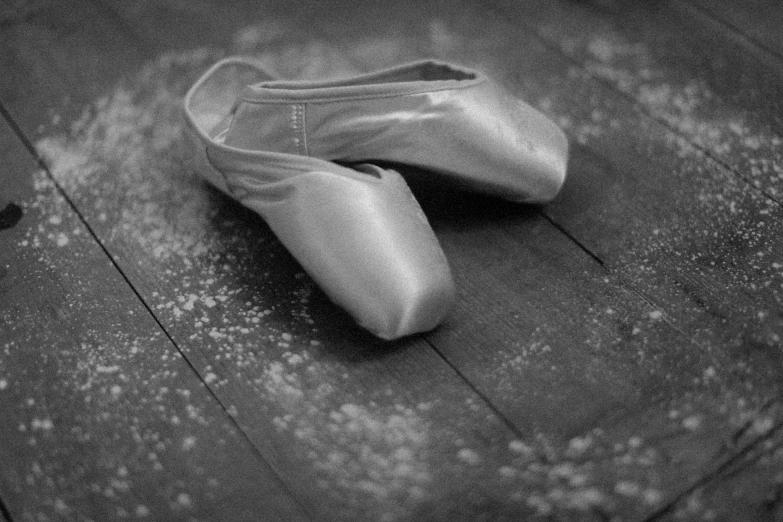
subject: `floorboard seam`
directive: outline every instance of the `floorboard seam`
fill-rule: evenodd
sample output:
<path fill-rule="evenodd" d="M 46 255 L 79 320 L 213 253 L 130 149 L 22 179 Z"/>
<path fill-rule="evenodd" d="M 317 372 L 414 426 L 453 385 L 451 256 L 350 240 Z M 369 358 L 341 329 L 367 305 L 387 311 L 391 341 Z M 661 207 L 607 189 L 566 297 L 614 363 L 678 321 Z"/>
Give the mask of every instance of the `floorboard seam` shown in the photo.
<path fill-rule="evenodd" d="M 615 277 L 619 283 L 618 287 L 629 292 L 634 296 L 653 308 L 658 308 L 654 301 L 650 299 L 623 276 L 605 264 L 601 258 L 584 245 L 561 225 L 543 211 L 539 210 L 540 215 L 556 228 L 575 244 L 584 252 L 594 260 L 605 270 L 607 274 Z M 688 335 L 685 331 L 675 324 L 665 315 L 662 318 L 670 328 L 680 334 L 684 340 L 701 348 L 707 348 L 702 343 Z"/>
<path fill-rule="evenodd" d="M 669 501 L 644 518 L 642 522 L 655 522 L 671 512 L 678 503 L 696 490 L 714 479 L 716 479 L 733 465 L 748 455 L 774 436 L 778 432 L 783 431 L 783 421 L 780 421 L 771 429 L 766 433 L 747 445 L 725 461 L 712 471 L 707 473 Z M 750 460 L 751 463 L 757 461 L 766 451 L 762 451 Z"/>
<path fill-rule="evenodd" d="M 552 219 L 547 213 L 540 209 L 538 209 L 538 213 L 547 221 L 577 246 L 586 254 L 600 265 L 608 274 L 612 274 L 612 271 L 598 255 L 593 252 L 585 245 L 569 232 L 561 225 Z"/>
<path fill-rule="evenodd" d="M 518 427 L 500 411 L 498 407 L 494 405 L 488 397 L 484 394 L 451 362 L 435 345 L 426 335 L 423 339 L 456 375 L 467 385 L 469 389 L 479 397 L 487 406 L 512 432 L 516 436 L 524 439 L 524 435 Z"/>
<path fill-rule="evenodd" d="M 233 426 L 247 443 L 260 462 L 271 472 L 283 489 L 304 512 L 308 516 L 314 520 L 313 515 L 307 507 L 301 502 L 281 476 L 267 460 L 259 449 L 209 385 L 204 380 L 201 375 L 138 291 L 83 215 L 52 174 L 51 170 L 30 140 L 26 136 L 0 99 L 0 116 L 5 119 L 41 168 L 46 172 L 47 176 L 53 183 L 57 190 L 87 229 L 90 235 L 108 258 L 111 264 L 116 270 L 168 340 L 181 356 L 183 360 L 204 386 L 209 394 L 217 403 L 223 411 Z M 0 513 L 2 513 L 2 507 L 0 503 Z"/>

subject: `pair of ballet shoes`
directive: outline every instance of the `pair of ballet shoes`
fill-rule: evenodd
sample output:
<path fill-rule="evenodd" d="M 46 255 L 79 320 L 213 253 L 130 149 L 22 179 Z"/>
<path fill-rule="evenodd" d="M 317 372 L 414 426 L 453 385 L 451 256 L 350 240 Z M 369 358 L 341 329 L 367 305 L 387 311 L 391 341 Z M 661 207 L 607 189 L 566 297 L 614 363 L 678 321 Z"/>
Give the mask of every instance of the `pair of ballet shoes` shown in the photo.
<path fill-rule="evenodd" d="M 199 174 L 222 191 L 259 214 L 307 272 L 334 302 L 348 311 L 359 324 L 381 338 L 392 339 L 432 329 L 443 321 L 455 298 L 455 288 L 447 261 L 423 212 L 399 173 L 369 163 L 374 161 L 406 164 L 437 172 L 465 188 L 519 202 L 542 203 L 552 199 L 564 183 L 569 143 L 560 129 L 538 111 L 514 98 L 478 71 L 438 61 L 421 61 L 351 78 L 313 82 L 277 80 L 256 62 L 242 58 L 227 58 L 214 65 L 192 87 L 185 97 L 185 111 Z"/>

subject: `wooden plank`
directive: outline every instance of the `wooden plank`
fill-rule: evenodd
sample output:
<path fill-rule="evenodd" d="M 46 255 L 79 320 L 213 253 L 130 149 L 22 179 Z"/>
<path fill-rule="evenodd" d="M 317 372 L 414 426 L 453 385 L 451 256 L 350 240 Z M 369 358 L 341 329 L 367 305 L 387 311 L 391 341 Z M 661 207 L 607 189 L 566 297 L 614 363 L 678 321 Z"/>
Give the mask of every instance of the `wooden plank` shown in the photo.
<path fill-rule="evenodd" d="M 202 378 L 305 506 L 319 518 L 339 520 L 449 518 L 450 514 L 468 520 L 493 512 L 519 516 L 532 510 L 522 502 L 508 502 L 507 493 L 496 490 L 497 463 L 518 458 L 518 444 L 508 445 L 518 436 L 422 339 L 415 338 L 388 345 L 368 336 L 331 305 L 280 246 L 260 219 L 194 181 L 183 162 L 179 139 L 181 97 L 185 88 L 219 52 L 166 53 L 162 53 L 118 86 L 111 72 L 92 79 L 93 89 L 102 86 L 106 94 L 69 134 L 36 141 L 54 174 L 120 266 Z M 35 81 L 26 85 L 26 101 L 10 82 L 3 82 L 11 110 L 28 136 L 41 122 L 24 109 L 33 99 L 40 104 Z M 83 33 L 99 26 L 98 34 L 112 32 L 112 21 L 76 2 L 69 9 L 93 20 Z M 142 52 L 120 33 L 96 50 L 109 63 L 116 47 Z M 53 72 L 47 83 L 63 86 L 68 96 L 79 96 L 57 74 L 68 75 L 66 70 Z M 16 56 L 22 54 L 12 39 L 7 47 Z M 71 34 L 77 45 L 83 45 L 76 32 Z"/>
<path fill-rule="evenodd" d="M 0 399 L 0 496 L 4 512 L 18 520 L 112 520 L 125 517 L 176 520 L 208 519 L 247 520 L 260 518 L 306 520 L 302 511 L 220 405 L 206 389 L 76 215 L 4 121 L 0 123 L 0 211 Z"/>
<path fill-rule="evenodd" d="M 455 194 L 446 199 L 419 186 L 417 192 L 452 261 L 463 293 L 453 322 L 427 338 L 523 432 L 543 434 L 561 445 L 553 460 L 562 464 L 569 452 L 561 444 L 586 440 L 596 443 L 584 461 L 601 472 L 588 474 L 590 484 L 616 501 L 623 496 L 615 491 L 633 492 L 637 506 L 624 509 L 644 511 L 642 497 L 660 503 L 661 490 L 641 484 L 665 484 L 668 495 L 724 459 L 724 442 L 737 428 L 731 424 L 747 413 L 741 401 L 726 410 L 726 394 L 716 393 L 709 385 L 716 367 L 729 370 L 740 361 L 723 353 L 711 354 L 689 328 L 684 335 L 671 325 L 658 306 L 648 305 L 629 287 L 626 274 L 607 273 L 571 244 L 554 234 L 545 221 L 514 208 Z M 508 64 L 496 56 L 520 58 L 518 49 L 529 50 L 524 69 L 532 84 L 555 74 L 567 77 L 568 67 L 555 56 L 552 71 L 532 64 L 553 62 L 549 53 L 523 35 L 504 43 L 513 30 L 486 19 L 481 13 L 463 13 L 461 20 L 410 9 L 374 3 L 361 9 L 334 10 L 330 19 L 319 17 L 311 30 L 313 45 L 343 39 L 342 49 L 351 54 L 360 68 L 378 67 L 427 54 L 472 61 L 496 72 L 508 70 Z M 639 460 L 627 468 L 597 465 L 602 444 L 620 443 L 624 451 L 648 437 L 659 459 L 654 470 L 642 473 Z M 572 175 L 599 175 L 606 167 L 592 152 L 577 146 Z M 691 460 L 677 480 L 672 481 L 673 463 Z M 589 187 L 589 177 L 568 190 L 577 195 Z M 595 426 L 609 436 L 581 439 Z M 541 497 L 545 503 L 559 489 L 549 483 L 550 490 Z M 475 226 L 476 220 L 485 224 L 503 222 L 503 228 Z M 589 488 L 575 489 L 582 499 L 589 498 Z M 533 275 L 540 288 L 520 278 Z M 519 248 L 520 237 L 536 247 Z M 482 41 L 470 29 L 492 36 Z M 568 204 L 586 210 L 573 196 Z M 323 65 L 333 55 L 317 54 Z M 519 78 L 505 78 L 519 89 Z M 269 27 L 247 29 L 246 36 Z M 567 258 L 577 269 L 558 261 Z M 628 125 L 638 130 L 638 119 Z M 545 331 L 535 329 L 542 324 L 549 325 Z M 367 30 L 357 35 L 356 26 Z"/>
<path fill-rule="evenodd" d="M 780 28 L 783 23 L 783 10 L 780 4 L 771 0 L 754 0 L 742 2 L 691 0 L 687 2 L 697 6 L 703 10 L 720 19 L 745 36 L 753 40 L 779 57 L 783 57 L 783 37 L 780 33 Z"/>

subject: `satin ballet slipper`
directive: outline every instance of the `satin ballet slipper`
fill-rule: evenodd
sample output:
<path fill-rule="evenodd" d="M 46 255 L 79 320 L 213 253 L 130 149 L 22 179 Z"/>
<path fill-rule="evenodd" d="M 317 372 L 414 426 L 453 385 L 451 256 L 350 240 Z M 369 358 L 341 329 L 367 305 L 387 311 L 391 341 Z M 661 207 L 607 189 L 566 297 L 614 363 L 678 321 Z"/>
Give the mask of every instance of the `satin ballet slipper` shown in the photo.
<path fill-rule="evenodd" d="M 408 164 L 443 174 L 445 178 L 467 188 L 518 202 L 543 203 L 555 197 L 564 182 L 568 157 L 568 143 L 564 134 L 554 123 L 532 107 L 512 96 L 482 73 L 465 67 L 431 60 L 415 62 L 368 74 L 328 81 L 276 81 L 255 62 L 232 57 L 212 70 L 218 75 L 222 65 L 236 68 L 240 63 L 249 70 L 255 70 L 261 79 L 246 86 L 241 92 L 233 112 L 227 121 L 227 143 L 243 148 L 296 154 L 343 162 L 382 161 Z"/>
<path fill-rule="evenodd" d="M 443 320 L 454 300 L 455 290 L 449 267 L 435 235 L 404 180 L 397 172 L 366 164 L 348 168 L 317 158 L 226 143 L 228 131 L 226 119 L 234 109 L 237 91 L 243 88 L 247 80 L 256 81 L 263 72 L 240 62 L 223 62 L 209 72 L 191 88 L 185 99 L 185 109 L 199 174 L 239 202 L 260 214 L 283 244 L 331 299 L 351 314 L 358 323 L 381 338 L 392 339 L 432 329 Z"/>

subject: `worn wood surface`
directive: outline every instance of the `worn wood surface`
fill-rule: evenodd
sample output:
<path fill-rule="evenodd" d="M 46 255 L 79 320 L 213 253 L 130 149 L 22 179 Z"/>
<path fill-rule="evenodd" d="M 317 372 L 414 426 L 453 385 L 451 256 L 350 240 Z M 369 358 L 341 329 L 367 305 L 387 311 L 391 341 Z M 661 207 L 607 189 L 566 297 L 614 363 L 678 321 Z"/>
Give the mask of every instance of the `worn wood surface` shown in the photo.
<path fill-rule="evenodd" d="M 287 3 L 67 1 L 4 6 L 0 21 L 0 97 L 9 125 L 2 157 L 13 165 L 13 186 L 27 188 L 6 198 L 38 210 L 1 234 L 7 274 L 36 268 L 23 260 L 46 249 L 62 254 L 37 294 L 3 293 L 6 391 L 19 396 L 1 406 L 8 419 L 0 497 L 13 520 L 48 515 L 77 519 L 146 515 L 147 503 L 171 517 L 217 519 L 310 517 L 319 520 L 516 520 L 523 516 L 560 519 L 773 518 L 781 512 L 781 362 L 783 253 L 780 196 L 779 62 L 740 24 L 728 26 L 706 9 L 665 1 L 649 7 L 606 2 L 325 2 L 295 10 Z M 459 304 L 445 325 L 431 333 L 387 345 L 360 331 L 316 289 L 259 218 L 192 178 L 181 141 L 180 98 L 192 80 L 220 55 L 253 54 L 286 78 L 347 75 L 430 55 L 479 67 L 562 125 L 573 146 L 566 188 L 554 203 L 542 208 L 517 206 L 441 188 L 420 171 L 404 170 L 450 259 L 459 289 Z M 214 412 L 210 431 L 196 435 L 181 417 L 182 451 L 167 451 L 167 475 L 139 473 L 110 494 L 73 474 L 53 473 L 75 460 L 106 474 L 106 451 L 127 471 L 138 466 L 137 441 L 105 437 L 119 425 L 148 422 L 127 413 L 149 408 L 150 399 L 106 387 L 103 401 L 52 388 L 46 417 L 28 419 L 16 403 L 42 387 L 19 378 L 41 365 L 25 355 L 56 335 L 60 365 L 95 356 L 79 346 L 142 335 L 133 357 L 100 368 L 126 367 L 153 398 L 198 381 L 188 405 Z M 86 285 L 68 317 L 85 326 L 66 336 L 53 324 L 24 327 L 39 308 L 63 309 L 58 283 L 67 276 Z M 56 439 L 47 453 L 13 452 L 30 438 L 19 423 L 50 431 L 54 415 L 73 419 L 80 446 Z M 190 452 L 204 441 L 219 441 L 222 428 L 237 441 L 200 456 L 214 465 L 225 498 L 195 486 Z M 175 373 L 147 363 L 164 351 L 183 368 Z M 43 205 L 45 190 L 57 196 L 48 179 L 55 180 L 69 201 Z M 103 261 L 89 264 L 69 250 L 77 241 Z M 47 164 L 46 175 L 37 171 L 23 141 Z M 34 479 L 23 492 L 17 483 L 25 472 Z M 105 317 L 122 315 L 121 327 Z"/>
<path fill-rule="evenodd" d="M 230 518 L 252 520 L 258 517 L 304 519 L 303 510 L 236 426 L 221 404 L 210 394 L 69 205 L 4 121 L 0 129 L 3 225 L 0 258 L 0 388 L 3 421 L 0 425 L 0 495 L 12 520 L 106 519 L 147 516 L 157 519 L 217 518 L 223 514 Z"/>

